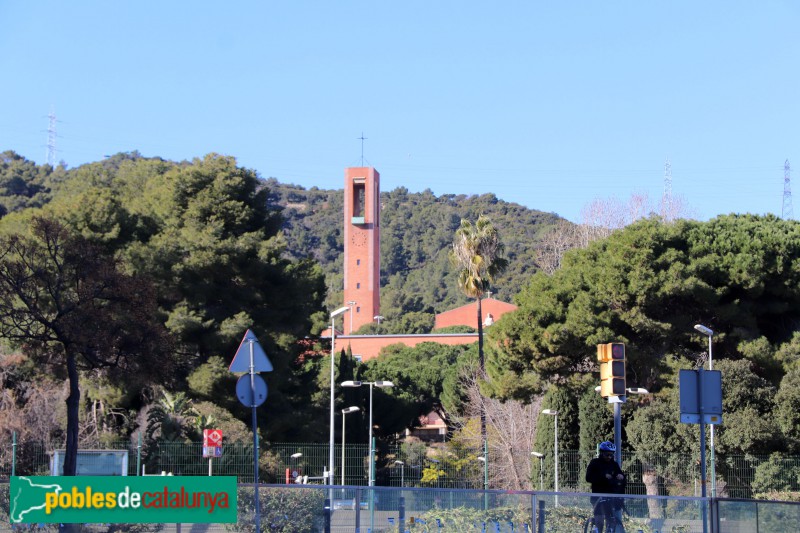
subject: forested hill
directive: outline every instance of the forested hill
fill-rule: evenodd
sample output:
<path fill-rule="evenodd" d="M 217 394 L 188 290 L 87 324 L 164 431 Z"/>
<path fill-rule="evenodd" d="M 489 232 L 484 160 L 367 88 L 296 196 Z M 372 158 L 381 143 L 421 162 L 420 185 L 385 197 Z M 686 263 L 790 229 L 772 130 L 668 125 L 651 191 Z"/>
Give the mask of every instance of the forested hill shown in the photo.
<path fill-rule="evenodd" d="M 493 194 L 467 196 L 448 194 L 436 197 L 430 190 L 413 194 L 402 186 L 391 191 L 381 193 L 381 313 L 388 318 L 414 312 L 441 312 L 468 301 L 457 288 L 457 276 L 448 257 L 454 234 L 463 217 L 473 222 L 482 214 L 488 215 L 499 232 L 509 261 L 509 267 L 493 288 L 494 296 L 510 303 L 536 270 L 535 249 L 542 234 L 560 219 L 557 215 L 531 209 L 499 199 Z M 282 207 L 289 252 L 295 257 L 313 257 L 322 265 L 329 290 L 328 303 L 331 307 L 341 305 L 343 280 L 343 190 L 306 189 L 299 186 L 280 183 L 277 179 L 271 178 L 265 182 L 270 192 L 270 204 Z"/>
<path fill-rule="evenodd" d="M 504 244 L 509 267 L 492 288 L 493 296 L 508 302 L 525 286 L 536 269 L 535 252 L 542 235 L 560 219 L 557 215 L 529 209 L 497 198 L 493 193 L 474 196 L 448 194 L 436 197 L 430 190 L 415 194 L 402 187 L 381 194 L 381 314 L 390 320 L 402 317 L 412 320 L 416 313 L 425 314 L 428 322 L 433 319 L 431 313 L 444 311 L 468 301 L 457 288 L 457 277 L 447 255 L 462 217 L 473 222 L 482 214 L 489 215 Z M 10 212 L 39 207 L 88 187 L 99 186 L 112 193 L 128 174 L 160 172 L 191 166 L 190 162 L 171 162 L 156 158 L 146 158 L 135 152 L 117 154 L 104 160 L 70 169 L 36 164 L 8 150 L 0 158 L 0 216 Z M 341 305 L 343 281 L 343 190 L 325 190 L 281 183 L 278 177 L 261 181 L 268 191 L 268 207 L 281 209 L 289 256 L 293 258 L 313 258 L 322 266 L 329 289 L 326 302 L 329 308 Z M 393 328 L 410 332 L 419 328 L 393 320 Z"/>

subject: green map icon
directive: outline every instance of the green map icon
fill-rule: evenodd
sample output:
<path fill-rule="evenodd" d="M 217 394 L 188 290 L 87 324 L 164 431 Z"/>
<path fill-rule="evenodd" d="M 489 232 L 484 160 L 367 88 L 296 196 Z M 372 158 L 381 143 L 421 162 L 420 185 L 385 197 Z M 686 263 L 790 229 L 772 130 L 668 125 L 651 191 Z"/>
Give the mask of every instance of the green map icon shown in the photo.
<path fill-rule="evenodd" d="M 237 485 L 235 476 L 150 476 L 142 477 L 108 476 L 15 476 L 11 478 L 9 516 L 11 523 L 234 523 L 237 519 Z"/>

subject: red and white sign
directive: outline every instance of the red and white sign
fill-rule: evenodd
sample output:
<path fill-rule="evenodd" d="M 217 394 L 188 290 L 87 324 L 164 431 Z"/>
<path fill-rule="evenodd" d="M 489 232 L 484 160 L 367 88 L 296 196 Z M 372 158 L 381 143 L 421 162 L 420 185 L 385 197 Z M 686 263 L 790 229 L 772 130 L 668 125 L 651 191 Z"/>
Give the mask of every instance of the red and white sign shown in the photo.
<path fill-rule="evenodd" d="M 222 447 L 223 434 L 221 430 L 217 429 L 204 429 L 203 432 L 203 447 Z"/>

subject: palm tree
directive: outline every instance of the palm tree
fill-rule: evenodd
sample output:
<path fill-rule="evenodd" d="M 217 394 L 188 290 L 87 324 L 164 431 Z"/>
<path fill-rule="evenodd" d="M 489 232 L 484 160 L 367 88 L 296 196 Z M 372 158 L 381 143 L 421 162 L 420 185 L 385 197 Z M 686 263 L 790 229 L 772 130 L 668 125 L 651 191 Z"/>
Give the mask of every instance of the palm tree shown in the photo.
<path fill-rule="evenodd" d="M 191 401 L 184 392 L 172 394 L 164 389 L 161 397 L 156 404 L 151 407 L 148 413 L 145 436 L 148 441 L 153 441 L 157 439 L 163 441 L 183 441 L 191 436 L 198 414 L 192 405 Z"/>
<path fill-rule="evenodd" d="M 495 278 L 504 271 L 508 263 L 502 255 L 505 247 L 500 241 L 498 233 L 487 216 L 482 214 L 474 225 L 469 221 L 462 219 L 459 228 L 456 232 L 451 254 L 451 258 L 459 270 L 458 284 L 464 295 L 477 300 L 477 319 L 479 363 L 481 375 L 485 370 L 483 347 L 483 330 L 481 300 Z M 486 438 L 486 421 L 485 410 L 481 407 L 481 431 L 485 446 Z"/>

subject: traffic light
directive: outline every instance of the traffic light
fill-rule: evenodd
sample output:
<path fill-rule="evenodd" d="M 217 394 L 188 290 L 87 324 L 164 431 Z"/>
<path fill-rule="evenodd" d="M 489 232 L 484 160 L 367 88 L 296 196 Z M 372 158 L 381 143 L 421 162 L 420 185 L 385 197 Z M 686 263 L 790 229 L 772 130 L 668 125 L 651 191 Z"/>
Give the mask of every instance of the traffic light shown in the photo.
<path fill-rule="evenodd" d="M 622 343 L 597 344 L 598 351 L 597 356 L 600 363 L 601 391 L 601 397 L 618 396 L 624 396 L 626 392 L 626 385 L 625 376 L 626 372 L 625 345 Z"/>

